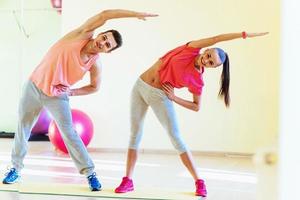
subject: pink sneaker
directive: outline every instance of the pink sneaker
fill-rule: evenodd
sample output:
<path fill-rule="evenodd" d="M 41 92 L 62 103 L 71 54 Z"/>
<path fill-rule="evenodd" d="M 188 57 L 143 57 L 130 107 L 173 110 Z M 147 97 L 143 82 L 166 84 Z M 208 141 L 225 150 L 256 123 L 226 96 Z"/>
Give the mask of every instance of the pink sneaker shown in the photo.
<path fill-rule="evenodd" d="M 195 182 L 196 190 L 195 195 L 198 196 L 206 197 L 207 195 L 206 184 L 205 186 L 204 180 L 200 179 L 199 179 Z"/>
<path fill-rule="evenodd" d="M 123 177 L 121 184 L 115 189 L 115 193 L 124 193 L 129 192 L 134 190 L 134 187 L 132 179 L 131 179 L 127 177 Z"/>

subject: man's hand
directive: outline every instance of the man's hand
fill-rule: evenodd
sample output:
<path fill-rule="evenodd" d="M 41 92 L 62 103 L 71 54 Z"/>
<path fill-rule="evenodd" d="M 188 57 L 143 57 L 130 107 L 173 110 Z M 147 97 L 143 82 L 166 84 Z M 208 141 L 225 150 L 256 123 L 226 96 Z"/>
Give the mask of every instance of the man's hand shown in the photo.
<path fill-rule="evenodd" d="M 56 85 L 54 86 L 55 90 L 54 88 L 55 92 L 56 97 L 57 96 L 62 94 L 65 93 L 69 96 L 73 96 L 72 95 L 71 89 L 67 86 L 60 84 L 58 85 Z"/>
<path fill-rule="evenodd" d="M 159 15 L 155 14 L 147 13 L 144 12 L 140 13 L 138 11 L 137 16 L 137 18 L 142 20 L 146 20 L 147 17 L 156 17 Z"/>

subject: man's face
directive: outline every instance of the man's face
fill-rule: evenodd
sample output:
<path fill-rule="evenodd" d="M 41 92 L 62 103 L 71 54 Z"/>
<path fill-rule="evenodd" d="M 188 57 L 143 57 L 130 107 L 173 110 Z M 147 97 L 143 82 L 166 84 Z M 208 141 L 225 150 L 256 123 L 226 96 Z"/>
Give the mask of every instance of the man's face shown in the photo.
<path fill-rule="evenodd" d="M 105 33 L 101 33 L 94 39 L 93 43 L 93 47 L 97 52 L 106 53 L 110 52 L 113 48 L 117 46 L 117 44 L 114 38 L 112 33 L 111 32 L 107 32 Z"/>

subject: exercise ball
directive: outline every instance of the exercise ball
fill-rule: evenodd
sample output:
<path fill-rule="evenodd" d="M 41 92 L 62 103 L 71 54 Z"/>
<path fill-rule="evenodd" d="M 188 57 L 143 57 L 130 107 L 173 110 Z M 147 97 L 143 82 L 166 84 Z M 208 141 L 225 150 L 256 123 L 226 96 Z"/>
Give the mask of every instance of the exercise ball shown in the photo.
<path fill-rule="evenodd" d="M 92 121 L 87 114 L 77 109 L 72 109 L 71 111 L 72 115 L 72 119 L 73 127 L 83 142 L 86 147 L 90 142 L 93 136 L 93 125 Z M 54 120 L 52 120 L 49 126 L 48 132 L 49 138 L 51 142 L 56 148 L 57 149 L 65 153 L 69 153 L 65 145 L 60 132 Z"/>
<path fill-rule="evenodd" d="M 46 109 L 42 109 L 42 111 L 41 111 L 37 121 L 31 131 L 32 136 L 33 135 L 40 134 L 47 134 L 48 132 L 48 128 L 51 121 L 51 117 L 49 113 Z"/>

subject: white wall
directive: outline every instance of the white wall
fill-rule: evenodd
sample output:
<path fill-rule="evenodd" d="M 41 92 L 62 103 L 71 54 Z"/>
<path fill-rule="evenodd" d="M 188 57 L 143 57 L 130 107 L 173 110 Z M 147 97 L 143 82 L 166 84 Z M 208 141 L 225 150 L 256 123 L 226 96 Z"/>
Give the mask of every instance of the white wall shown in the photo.
<path fill-rule="evenodd" d="M 281 53 L 282 57 L 281 61 L 280 102 L 280 129 L 279 152 L 280 156 L 279 165 L 279 175 L 278 188 L 280 188 L 278 196 L 280 200 L 293 199 L 299 199 L 299 190 L 298 183 L 300 179 L 300 155 L 299 157 L 300 148 L 299 144 L 300 138 L 300 125 L 299 120 L 300 108 L 299 104 L 300 100 L 300 92 L 299 87 L 300 83 L 299 78 L 300 71 L 298 59 L 299 57 L 299 46 L 300 42 L 299 38 L 300 32 L 300 21 L 299 23 L 300 14 L 298 9 L 300 5 L 299 1 L 295 0 L 282 0 L 282 15 L 281 20 L 282 24 L 281 31 Z"/>
<path fill-rule="evenodd" d="M 279 65 L 279 1 L 267 0 L 242 1 L 230 0 L 225 1 L 219 0 L 206 1 L 188 0 L 184 1 L 164 0 L 157 1 L 125 0 L 112 1 L 104 0 L 63 0 L 63 32 L 66 32 L 78 26 L 88 18 L 104 9 L 119 8 L 158 13 L 159 17 L 145 21 L 139 21 L 135 19 L 125 19 L 108 21 L 99 31 L 113 28 L 118 30 L 123 34 L 124 44 L 122 48 L 108 55 L 101 55 L 103 67 L 103 82 L 99 93 L 84 97 L 72 97 L 72 106 L 86 111 L 94 120 L 95 128 L 95 137 L 91 143 L 91 147 L 112 148 L 126 148 L 129 136 L 129 98 L 132 87 L 137 77 L 167 51 L 191 40 L 229 32 L 254 31 L 270 31 L 269 35 L 265 37 L 221 43 L 217 45 L 229 53 L 231 61 L 231 89 L 232 104 L 230 109 L 225 108 L 222 101 L 217 99 L 221 69 L 213 70 L 206 70 L 204 77 L 206 83 L 203 94 L 201 111 L 197 113 L 176 106 L 182 133 L 185 140 L 191 149 L 197 151 L 218 151 L 252 153 L 260 146 L 268 145 L 269 139 L 277 137 L 278 127 L 278 87 Z M 141 148 L 160 149 L 173 149 L 166 134 L 150 110 L 145 121 L 145 132 Z M 187 98 L 192 98 L 185 89 L 177 94 Z"/>
<path fill-rule="evenodd" d="M 161 14 L 158 18 L 141 21 L 134 19 L 112 20 L 98 31 L 114 28 L 123 33 L 124 43 L 123 47 L 109 55 L 101 55 L 103 66 L 103 81 L 100 92 L 89 96 L 72 98 L 71 104 L 76 107 L 88 113 L 93 119 L 95 126 L 95 136 L 90 147 L 111 148 L 126 148 L 129 136 L 129 99 L 131 88 L 139 74 L 149 67 L 156 59 L 172 48 L 191 40 L 228 32 L 251 31 L 271 31 L 268 37 L 245 40 L 238 40 L 217 45 L 229 51 L 231 60 L 231 88 L 232 104 L 230 109 L 226 109 L 221 101 L 216 98 L 219 86 L 220 69 L 216 70 L 207 70 L 204 77 L 206 83 L 202 99 L 202 109 L 197 113 L 176 106 L 183 136 L 191 149 L 199 151 L 220 151 L 250 153 L 255 152 L 257 147 L 266 145 L 270 139 L 277 136 L 278 110 L 279 42 L 279 1 L 266 0 L 262 1 L 239 1 L 231 0 L 223 1 L 219 0 L 205 1 L 189 0 L 185 1 L 163 0 L 159 1 L 123 0 L 112 1 L 102 0 L 89 0 L 85 1 L 73 0 L 64 0 L 63 23 L 63 29 L 64 33 L 81 24 L 89 17 L 104 9 L 111 8 L 120 8 L 151 12 Z M 4 0 L 0 2 L 0 21 L 5 30 L 0 32 L 0 50 L 1 54 L 0 67 L 0 90 L 6 97 L 1 98 L 0 111 L 0 131 L 15 131 L 18 104 L 21 85 L 40 61 L 45 52 L 60 36 L 60 24 L 61 16 L 54 11 L 49 10 L 51 6 L 48 0 L 39 1 L 31 0 L 25 0 L 24 27 L 30 37 L 26 38 L 21 33 L 11 12 L 3 11 L 9 9 L 19 9 L 21 0 L 12 1 Z M 142 148 L 163 149 L 173 149 L 165 133 L 150 110 L 145 123 L 145 133 L 142 144 Z M 185 90 L 181 90 L 176 93 L 186 98 L 190 98 L 190 94 Z"/>
<path fill-rule="evenodd" d="M 17 115 L 17 105 L 19 98 L 20 83 L 19 81 L 21 74 L 17 67 L 21 62 L 20 58 L 21 54 L 20 47 L 21 38 L 21 34 L 18 28 L 12 9 L 20 8 L 20 4 L 18 0 L 10 1 L 1 1 L 0 6 L 0 23 L 1 27 L 0 36 L 0 90 L 1 94 L 0 105 L 0 131 L 11 132 L 15 130 L 15 127 Z M 20 18 L 19 12 L 16 16 Z"/>
<path fill-rule="evenodd" d="M 40 1 L 32 0 L 0 0 L 0 23 L 1 27 L 0 36 L 0 89 L 1 94 L 0 105 L 0 131 L 15 132 L 17 124 L 17 113 L 21 90 L 23 84 L 30 74 L 40 61 L 42 57 L 48 49 L 50 45 L 60 37 L 61 33 L 61 17 L 51 6 L 50 0 L 44 0 Z M 21 23 L 28 37 L 25 36 L 19 28 L 17 22 Z M 21 11 L 22 5 L 23 1 L 23 16 Z M 13 13 L 15 10 L 16 18 Z"/>

